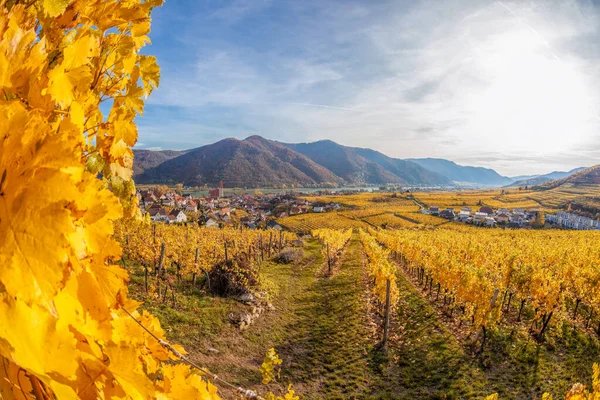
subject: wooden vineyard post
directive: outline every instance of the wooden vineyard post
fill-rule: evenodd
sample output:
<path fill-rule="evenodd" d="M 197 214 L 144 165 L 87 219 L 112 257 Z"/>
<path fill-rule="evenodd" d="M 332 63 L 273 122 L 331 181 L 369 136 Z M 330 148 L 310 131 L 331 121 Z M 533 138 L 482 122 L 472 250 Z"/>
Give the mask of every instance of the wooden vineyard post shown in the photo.
<path fill-rule="evenodd" d="M 280 233 L 279 242 L 279 250 L 281 253 L 282 249 L 282 241 L 283 233 L 282 231 L 278 232 Z"/>
<path fill-rule="evenodd" d="M 148 266 L 146 265 L 144 265 L 145 277 L 145 289 L 146 295 L 148 292 Z"/>
<path fill-rule="evenodd" d="M 225 262 L 229 261 L 228 260 L 228 247 L 227 242 L 224 242 L 224 246 L 225 258 Z"/>
<path fill-rule="evenodd" d="M 262 233 L 259 237 L 259 243 L 260 253 L 260 257 L 261 261 L 264 261 L 264 251 L 263 246 Z"/>
<path fill-rule="evenodd" d="M 487 330 L 485 325 L 482 325 L 482 329 L 480 333 L 477 337 L 476 342 L 481 336 L 481 345 L 479 351 L 480 354 L 483 353 L 487 337 Z M 495 288 L 492 298 L 490 302 L 490 310 L 492 310 L 496 305 L 497 300 L 499 292 L 499 289 Z"/>
<path fill-rule="evenodd" d="M 153 267 L 155 270 L 156 273 L 156 255 L 157 257 L 156 250 L 156 224 L 154 223 L 152 224 L 153 232 L 153 242 L 154 254 L 154 258 L 153 263 L 154 261 Z"/>
<path fill-rule="evenodd" d="M 195 253 L 195 259 L 194 263 L 195 269 L 197 269 L 199 256 L 199 248 L 196 248 Z M 197 272 L 195 271 L 194 270 L 193 277 L 193 281 L 192 283 L 195 288 L 196 282 Z"/>
<path fill-rule="evenodd" d="M 390 286 L 391 284 L 389 279 L 387 279 L 386 284 L 386 300 L 385 304 L 384 323 L 384 330 L 382 344 L 382 348 L 386 348 L 388 338 L 388 334 L 390 318 Z"/>
<path fill-rule="evenodd" d="M 165 252 L 165 243 L 163 242 L 161 246 L 161 249 L 159 261 L 156 272 L 157 274 L 162 273 L 163 267 L 164 258 Z"/>
<path fill-rule="evenodd" d="M 329 249 L 329 243 L 327 243 L 327 251 L 328 267 L 329 272 L 330 276 L 332 272 L 331 269 L 331 261 Z"/>
<path fill-rule="evenodd" d="M 273 233 L 271 230 L 270 235 L 268 249 L 268 256 L 270 259 L 271 255 L 272 247 L 273 237 Z"/>

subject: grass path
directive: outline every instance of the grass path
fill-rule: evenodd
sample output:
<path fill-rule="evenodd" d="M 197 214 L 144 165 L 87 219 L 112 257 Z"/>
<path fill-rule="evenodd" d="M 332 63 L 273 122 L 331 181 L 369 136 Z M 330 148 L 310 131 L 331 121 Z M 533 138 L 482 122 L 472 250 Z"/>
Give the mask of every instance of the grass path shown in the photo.
<path fill-rule="evenodd" d="M 396 276 L 400 295 L 398 313 L 394 316 L 393 331 L 399 338 L 391 343 L 387 363 L 382 365 L 382 372 L 385 376 L 385 381 L 389 383 L 388 387 L 378 394 L 380 398 L 417 399 L 466 398 L 476 398 L 491 393 L 484 375 L 470 355 L 466 354 L 462 347 L 440 319 L 437 313 L 400 271 Z"/>
<path fill-rule="evenodd" d="M 318 270 L 303 271 L 302 284 L 306 287 L 294 297 L 295 321 L 290 325 L 289 336 L 281 347 L 281 354 L 289 358 L 291 362 L 286 371 L 292 377 L 296 387 L 309 398 L 345 399 L 365 397 L 369 389 L 370 376 L 369 357 L 371 342 L 367 328 L 366 313 L 365 289 L 362 283 L 362 251 L 360 243 L 355 233 L 347 246 L 338 272 L 333 277 L 323 277 Z M 324 263 L 320 259 L 314 264 L 318 267 Z"/>

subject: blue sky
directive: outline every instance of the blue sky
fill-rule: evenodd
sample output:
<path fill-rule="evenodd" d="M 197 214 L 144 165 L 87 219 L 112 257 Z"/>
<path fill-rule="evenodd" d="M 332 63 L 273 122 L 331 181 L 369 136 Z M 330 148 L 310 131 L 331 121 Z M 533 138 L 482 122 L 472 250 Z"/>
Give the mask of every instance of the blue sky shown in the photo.
<path fill-rule="evenodd" d="M 161 85 L 148 100 L 145 116 L 139 119 L 140 135 L 137 148 L 183 149 L 201 146 L 228 137 L 242 138 L 255 134 L 282 141 L 301 142 L 328 139 L 347 145 L 373 148 L 393 157 L 444 157 L 463 164 L 491 167 L 504 174 L 538 173 L 600 163 L 600 2 L 588 1 L 506 1 L 452 0 L 420 1 L 236 0 L 212 1 L 168 0 L 153 13 L 152 44 L 144 51 L 157 56 L 162 72 Z"/>

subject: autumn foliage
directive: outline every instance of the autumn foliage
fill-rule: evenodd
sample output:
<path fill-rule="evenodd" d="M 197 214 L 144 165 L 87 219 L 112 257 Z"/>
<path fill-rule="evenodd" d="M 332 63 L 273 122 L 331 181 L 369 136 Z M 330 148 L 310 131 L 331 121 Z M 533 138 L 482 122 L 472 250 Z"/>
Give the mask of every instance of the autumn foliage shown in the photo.
<path fill-rule="evenodd" d="M 175 358 L 122 310 L 127 309 L 156 335 L 164 339 L 164 333 L 155 317 L 135 311 L 138 305 L 127 297 L 126 272 L 115 264 L 121 256 L 121 248 L 113 238 L 113 220 L 133 212 L 132 147 L 138 138 L 134 118 L 143 112 L 144 100 L 159 83 L 159 70 L 155 58 L 139 52 L 149 40 L 150 12 L 163 0 L 2 0 L 0 4 L 0 244 L 0 397 L 4 399 L 191 398 L 217 398 L 216 389 L 184 365 L 166 362 Z"/>

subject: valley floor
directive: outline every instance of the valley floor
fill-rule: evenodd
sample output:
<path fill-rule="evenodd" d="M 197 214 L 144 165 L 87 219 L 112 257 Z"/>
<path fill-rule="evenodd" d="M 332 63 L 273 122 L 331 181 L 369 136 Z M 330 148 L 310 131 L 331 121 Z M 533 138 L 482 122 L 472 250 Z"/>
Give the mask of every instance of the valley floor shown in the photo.
<path fill-rule="evenodd" d="M 543 390 L 551 389 L 559 399 L 578 378 L 591 376 L 591 362 L 600 357 L 596 339 L 566 331 L 562 337 L 542 346 L 522 338 L 511 340 L 499 333 L 494 335 L 484 356 L 475 358 L 451 321 L 441 315 L 432 302 L 401 272 L 397 273 L 400 301 L 397 314 L 392 316 L 391 338 L 387 352 L 379 350 L 376 345 L 381 338 L 380 319 L 374 311 L 364 268 L 364 254 L 356 232 L 344 251 L 341 262 L 330 277 L 326 272 L 320 244 L 315 240 L 307 240 L 303 259 L 293 264 L 264 263 L 261 272 L 272 284 L 274 311 L 267 311 L 253 324 L 241 331 L 228 322 L 228 314 L 246 306 L 229 299 L 207 297 L 198 292 L 178 296 L 176 307 L 147 302 L 146 306 L 160 318 L 170 340 L 185 346 L 193 359 L 232 383 L 264 393 L 268 390 L 283 393 L 289 382 L 300 396 L 307 399 L 406 399 L 481 398 L 498 391 L 501 398 L 512 399 L 540 398 Z M 283 361 L 279 383 L 261 386 L 259 369 L 266 352 L 271 347 L 275 348 Z M 236 398 L 235 393 L 219 387 L 223 398 Z M 132 288 L 140 284 L 139 277 L 134 277 Z"/>

